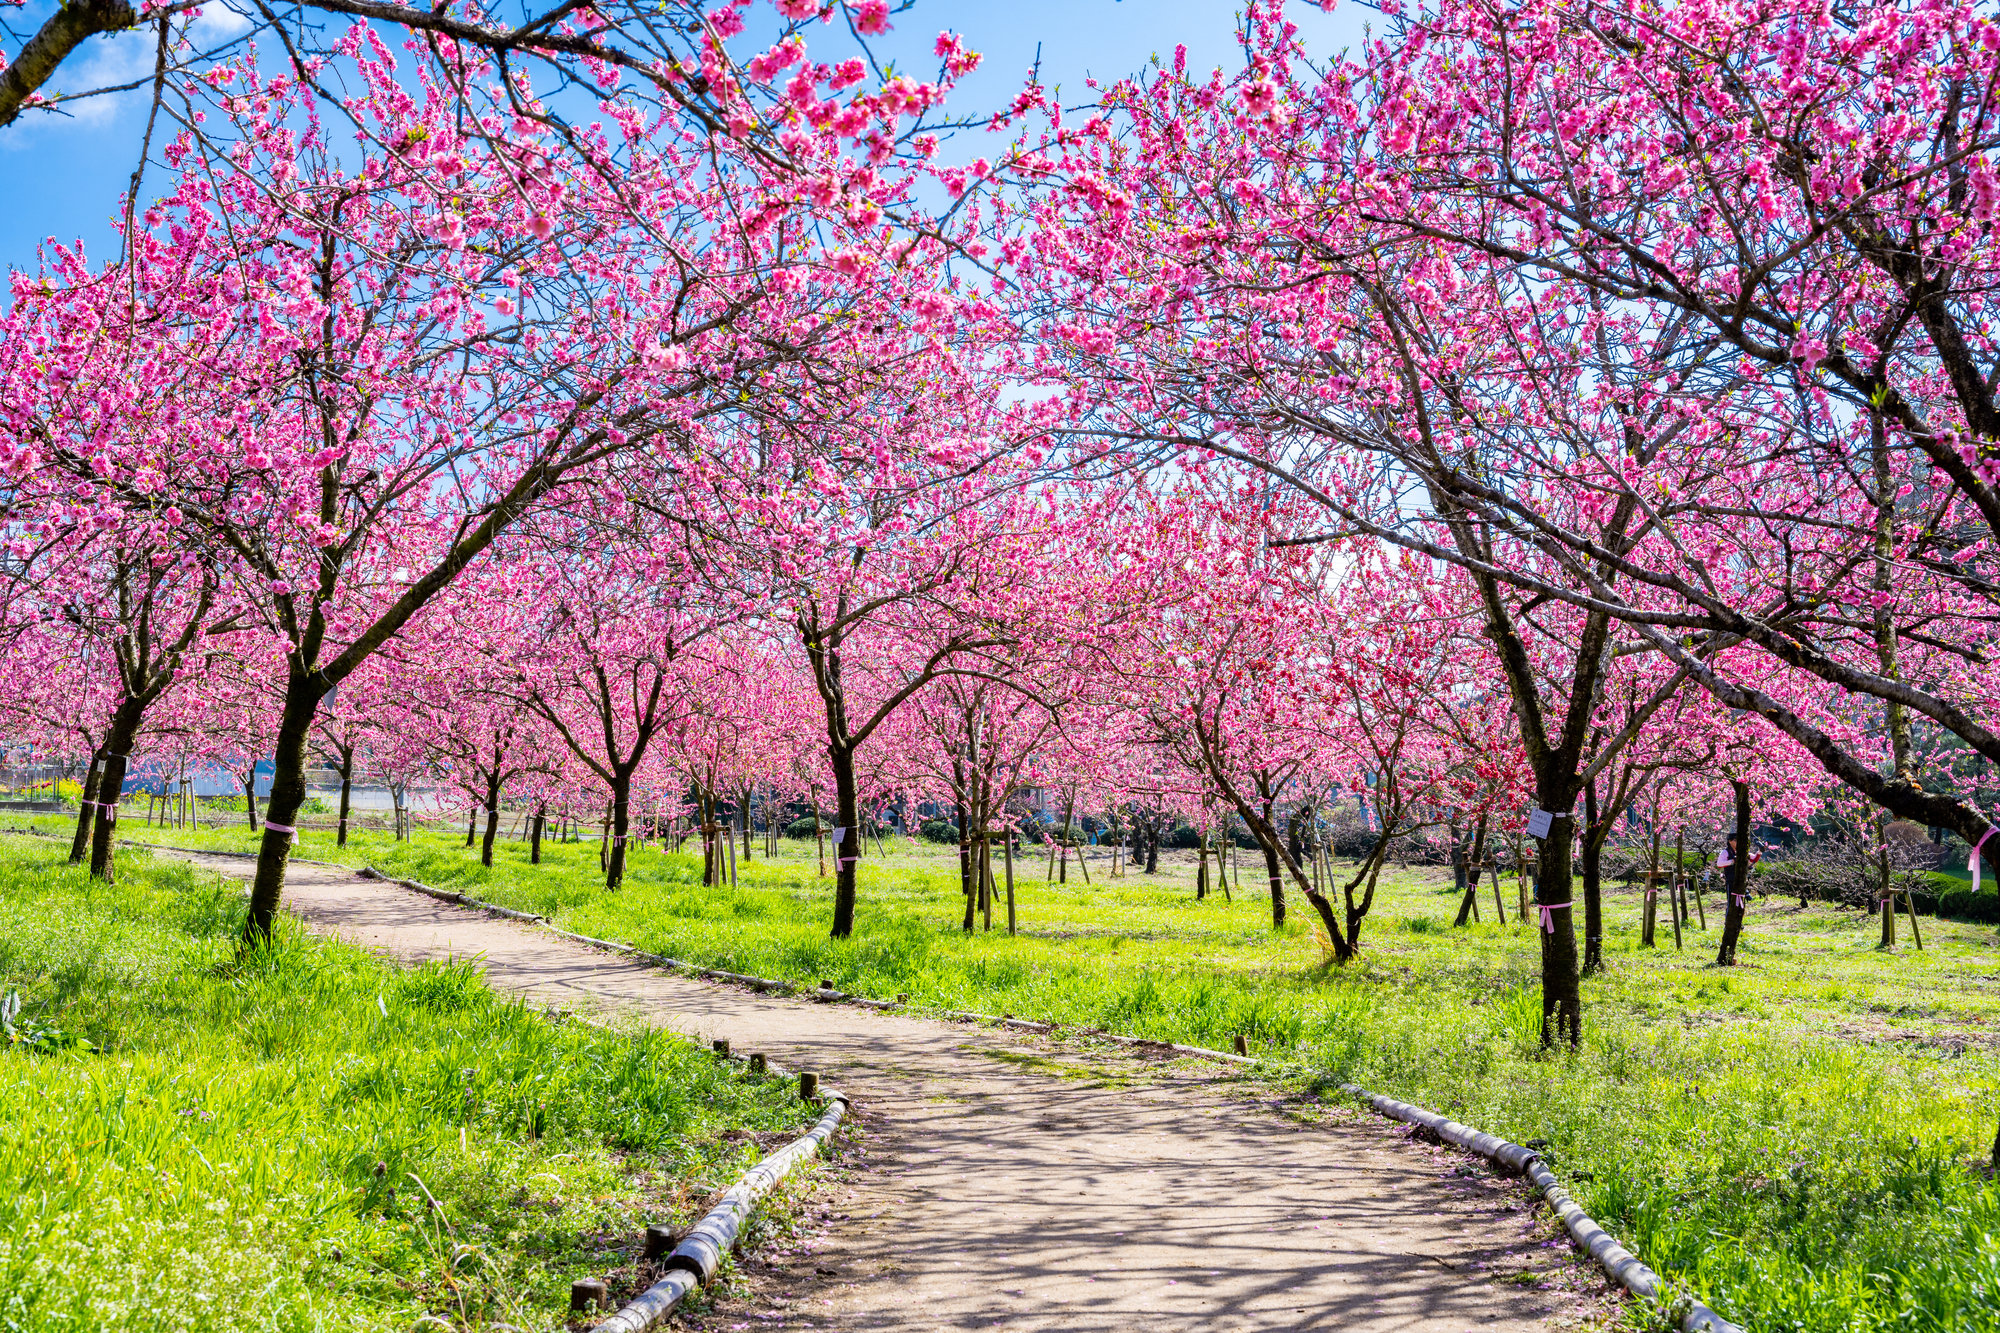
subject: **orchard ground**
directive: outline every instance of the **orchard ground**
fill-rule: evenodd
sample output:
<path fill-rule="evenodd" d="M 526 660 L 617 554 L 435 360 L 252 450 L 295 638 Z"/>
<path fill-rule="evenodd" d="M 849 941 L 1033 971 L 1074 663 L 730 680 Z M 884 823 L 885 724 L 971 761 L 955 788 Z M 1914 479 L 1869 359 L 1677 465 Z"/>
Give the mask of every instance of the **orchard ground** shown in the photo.
<path fill-rule="evenodd" d="M 595 842 L 545 843 L 539 867 L 522 841 L 502 841 L 491 870 L 480 866 L 459 825 L 402 843 L 364 829 L 342 850 L 324 829 L 305 830 L 298 854 L 381 869 L 547 916 L 566 928 L 691 961 L 878 996 L 909 995 L 912 1009 L 970 1009 L 1222 1047 L 1239 1034 L 1272 1062 L 1270 1079 L 1331 1098 L 1343 1079 L 1428 1105 L 1517 1141 L 1540 1140 L 1586 1207 L 1665 1275 L 1756 1329 L 1989 1329 L 2000 1299 L 2000 1187 L 1983 1167 L 2000 1102 L 2000 930 L 1926 916 L 1922 948 L 1880 952 L 1874 916 L 1768 898 L 1753 906 L 1738 967 L 1712 966 L 1719 912 L 1677 952 L 1663 913 L 1659 949 L 1638 947 L 1638 894 L 1607 884 L 1607 973 L 1586 982 L 1586 1039 L 1578 1052 L 1547 1054 L 1539 1045 L 1538 949 L 1531 927 L 1515 921 L 1515 885 L 1503 881 L 1509 925 L 1484 924 L 1452 929 L 1457 896 L 1446 871 L 1392 870 L 1363 931 L 1360 962 L 1327 968 L 1302 903 L 1274 933 L 1267 899 L 1245 888 L 1195 901 L 1192 852 L 1164 856 L 1160 873 L 1109 875 L 1109 853 L 1092 850 L 1090 883 L 1045 884 L 1038 855 L 1015 860 L 1020 931 L 962 932 L 955 849 L 891 838 L 889 855 L 862 863 L 860 925 L 850 941 L 827 938 L 831 892 L 811 843 L 782 842 L 778 858 L 742 861 L 738 889 L 702 887 L 698 856 L 641 848 L 620 891 L 602 890 Z M 253 844 L 241 825 L 193 831 L 152 830 L 127 817 L 125 836 L 237 851 Z"/>
<path fill-rule="evenodd" d="M 0 1058 L 0 1327 L 19 1331 L 125 1328 L 174 1333 L 253 1330 L 567 1327 L 570 1281 L 608 1275 L 621 1299 L 657 1276 L 637 1254 L 644 1225 L 688 1225 L 716 1189 L 811 1119 L 787 1083 L 750 1079 L 683 1038 L 662 1032 L 621 1033 L 545 1015 L 494 995 L 470 962 L 399 969 L 354 946 L 310 934 L 288 918 L 269 947 L 238 950 L 244 900 L 237 886 L 173 860 L 126 854 L 116 885 L 93 881 L 49 841 L 0 838 L 0 990 L 22 1001 Z"/>

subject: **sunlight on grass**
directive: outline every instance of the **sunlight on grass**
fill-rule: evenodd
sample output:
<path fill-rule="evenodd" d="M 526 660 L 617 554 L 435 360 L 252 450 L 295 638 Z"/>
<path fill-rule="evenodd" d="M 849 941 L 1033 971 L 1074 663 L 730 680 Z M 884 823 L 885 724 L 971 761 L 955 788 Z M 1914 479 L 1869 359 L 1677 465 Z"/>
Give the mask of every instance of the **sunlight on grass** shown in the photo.
<path fill-rule="evenodd" d="M 1972 1165 L 1990 1146 L 2000 1087 L 1991 1034 L 2000 1015 L 2000 935 L 1992 927 L 1926 919 L 1926 952 L 1878 953 L 1872 917 L 1770 901 L 1753 908 L 1737 969 L 1711 965 L 1719 918 L 1686 927 L 1687 949 L 1639 947 L 1637 894 L 1616 890 L 1607 897 L 1606 975 L 1586 981 L 1586 1039 L 1580 1051 L 1549 1054 L 1539 1046 L 1538 943 L 1509 907 L 1509 924 L 1451 928 L 1456 894 L 1436 870 L 1389 873 L 1362 936 L 1363 959 L 1344 969 L 1326 969 L 1299 902 L 1285 931 L 1271 930 L 1268 899 L 1193 900 L 1190 864 L 1108 880 L 1095 860 L 1096 883 L 1045 884 L 1039 859 L 1016 861 L 1021 934 L 962 932 L 954 850 L 896 842 L 890 860 L 863 863 L 856 937 L 828 939 L 831 881 L 820 879 L 810 843 L 743 864 L 739 890 L 701 887 L 697 859 L 642 848 L 621 892 L 601 889 L 595 843 L 546 846 L 544 866 L 528 866 L 525 844 L 504 842 L 490 871 L 453 835 L 426 833 L 404 845 L 367 833 L 342 852 L 315 832 L 299 854 L 362 863 L 551 917 L 567 928 L 686 960 L 880 996 L 909 993 L 913 1007 L 974 1009 L 1224 1048 L 1236 1034 L 1285 1063 L 1286 1082 L 1321 1088 L 1349 1079 L 1518 1140 L 1541 1138 L 1583 1204 L 1664 1274 L 1755 1329 L 1819 1330 L 1985 1330 L 2000 1302 L 2000 1190 Z M 189 836 L 210 846 L 249 847 L 241 829 Z"/>
<path fill-rule="evenodd" d="M 626 1035 L 548 1018 L 495 996 L 468 961 L 398 970 L 357 949 L 285 927 L 272 947 L 238 956 L 241 891 L 206 874 L 125 852 L 118 885 L 99 885 L 61 862 L 55 844 L 0 839 L 0 990 L 21 995 L 15 1039 L 0 1058 L 0 1329 L 405 1330 L 427 1315 L 452 1328 L 563 1329 L 571 1278 L 604 1273 L 650 1221 L 689 1222 L 712 1181 L 749 1163 L 755 1146 L 722 1140 L 727 1129 L 794 1131 L 807 1117 L 782 1084 L 746 1082 L 690 1043 L 662 1032 Z"/>

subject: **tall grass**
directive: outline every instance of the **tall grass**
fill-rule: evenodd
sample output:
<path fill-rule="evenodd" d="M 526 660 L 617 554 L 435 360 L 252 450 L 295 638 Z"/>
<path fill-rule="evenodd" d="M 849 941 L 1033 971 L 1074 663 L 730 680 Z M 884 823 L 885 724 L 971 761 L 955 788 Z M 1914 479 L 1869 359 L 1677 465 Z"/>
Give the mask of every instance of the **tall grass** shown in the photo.
<path fill-rule="evenodd" d="M 544 866 L 528 866 L 522 845 L 503 843 L 490 870 L 448 835 L 425 834 L 408 844 L 365 835 L 343 852 L 312 836 L 301 854 L 373 861 L 397 873 L 553 917 L 569 928 L 681 958 L 877 995 L 910 994 L 913 1005 L 1002 1012 L 1220 1047 L 1239 1034 L 1283 1061 L 1292 1086 L 1324 1093 L 1344 1079 L 1419 1102 L 1519 1141 L 1541 1139 L 1581 1202 L 1663 1274 L 1758 1331 L 1962 1333 L 2000 1327 L 2000 1188 L 1979 1169 L 2000 1110 L 2000 1073 L 1988 1043 L 2000 1009 L 2000 955 L 1992 927 L 1927 921 L 1925 953 L 1878 954 L 1871 919 L 1856 913 L 1757 908 L 1736 969 L 1711 966 L 1715 934 L 1690 927 L 1688 952 L 1638 947 L 1636 897 L 1611 899 L 1607 974 L 1586 982 L 1586 1041 L 1577 1052 L 1542 1051 L 1536 936 L 1518 923 L 1447 928 L 1454 890 L 1436 877 L 1393 873 L 1384 884 L 1359 964 L 1327 969 L 1307 927 L 1271 930 L 1266 900 L 1193 901 L 1184 874 L 1048 886 L 1019 864 L 1022 935 L 962 935 L 954 854 L 911 845 L 863 866 L 860 923 L 853 940 L 829 940 L 830 882 L 818 878 L 810 849 L 744 865 L 740 890 L 701 887 L 697 859 L 642 849 L 619 893 L 601 889 L 594 844 L 547 846 Z M 241 831 L 199 837 L 244 847 Z"/>
<path fill-rule="evenodd" d="M 0 989 L 22 1000 L 0 1063 L 0 1329 L 256 1330 L 564 1327 L 569 1281 L 613 1267 L 649 1221 L 687 1221 L 704 1196 L 756 1155 L 754 1144 L 723 1139 L 726 1130 L 793 1131 L 805 1116 L 779 1085 L 744 1081 L 688 1042 L 657 1032 L 623 1035 L 548 1017 L 493 995 L 470 960 L 398 970 L 357 949 L 285 926 L 269 947 L 239 954 L 240 887 L 126 852 L 117 886 L 97 884 L 63 864 L 50 845 L 0 839 Z"/>

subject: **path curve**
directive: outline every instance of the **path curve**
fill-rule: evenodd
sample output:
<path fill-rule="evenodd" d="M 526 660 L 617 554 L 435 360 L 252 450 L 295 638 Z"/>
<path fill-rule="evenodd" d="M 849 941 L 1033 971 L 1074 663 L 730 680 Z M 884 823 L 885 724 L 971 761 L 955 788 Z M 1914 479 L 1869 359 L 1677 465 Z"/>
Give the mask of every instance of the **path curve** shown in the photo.
<path fill-rule="evenodd" d="M 1524 1189 L 1409 1141 L 1398 1128 L 1360 1114 L 1306 1127 L 1276 1114 L 1214 1068 L 1075 1060 L 1031 1036 L 694 982 L 515 922 L 452 906 L 337 867 L 293 863 L 287 874 L 287 906 L 314 927 L 402 959 L 482 955 L 492 985 L 565 1009 L 630 1015 L 812 1070 L 851 1096 L 869 1134 L 866 1164 L 848 1183 L 806 1270 L 750 1274 L 754 1311 L 719 1309 L 700 1321 L 718 1328 L 814 1328 L 882 1333 L 1004 1328 L 1017 1333 L 1333 1329 L 1384 1333 L 1549 1328 L 1575 1322 L 1575 1301 L 1494 1278 L 1553 1256 Z M 194 864 L 247 882 L 252 862 L 191 853 Z"/>

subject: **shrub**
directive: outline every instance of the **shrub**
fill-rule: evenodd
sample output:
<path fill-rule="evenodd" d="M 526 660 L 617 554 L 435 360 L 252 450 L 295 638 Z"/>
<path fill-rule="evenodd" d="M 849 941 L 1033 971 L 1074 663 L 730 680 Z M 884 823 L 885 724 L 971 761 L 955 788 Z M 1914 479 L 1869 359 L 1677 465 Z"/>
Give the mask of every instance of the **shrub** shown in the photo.
<path fill-rule="evenodd" d="M 819 830 L 831 831 L 831 826 L 809 815 L 789 823 L 783 830 L 785 836 L 796 839 L 814 838 Z"/>
<path fill-rule="evenodd" d="M 959 839 L 959 832 L 955 824 L 943 819 L 931 819 L 924 822 L 920 829 L 921 836 L 927 841 L 942 845 L 956 844 Z"/>

